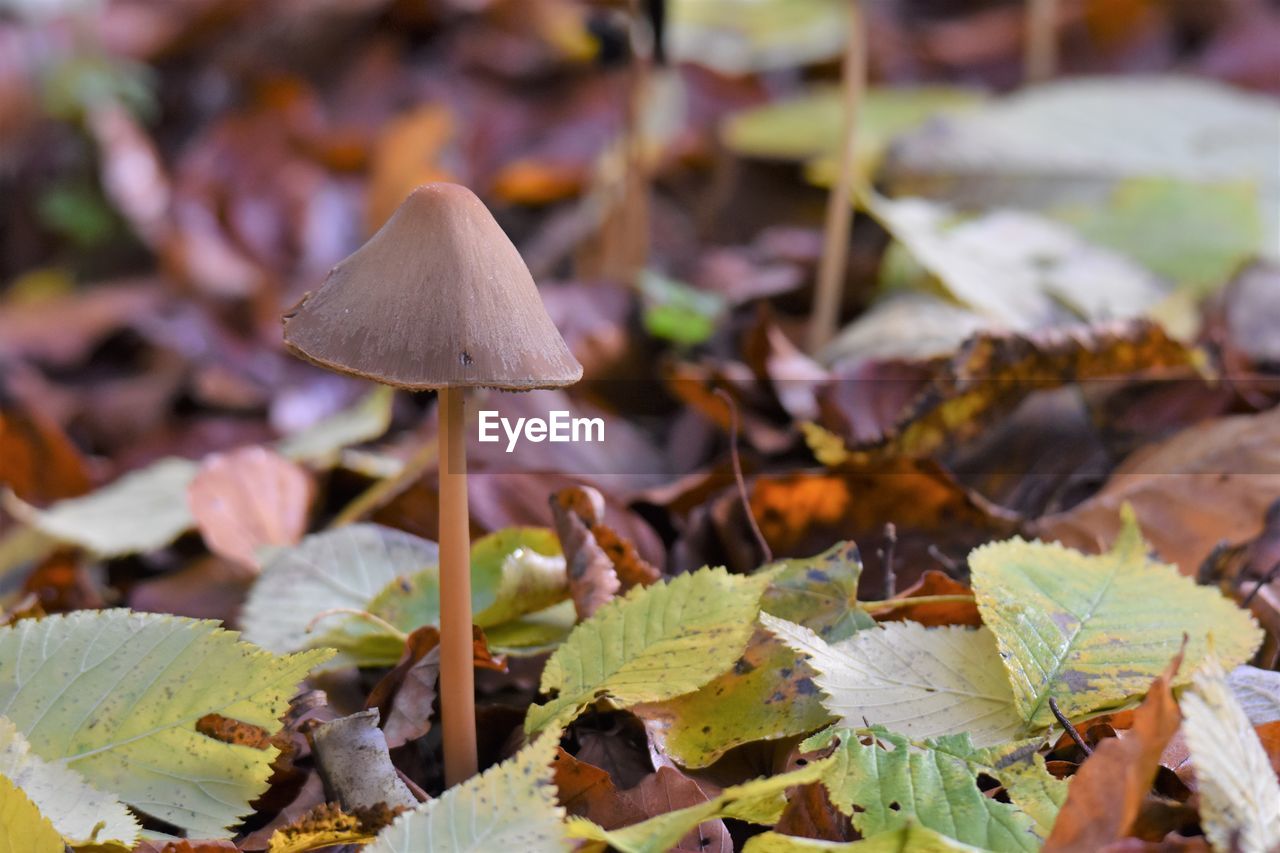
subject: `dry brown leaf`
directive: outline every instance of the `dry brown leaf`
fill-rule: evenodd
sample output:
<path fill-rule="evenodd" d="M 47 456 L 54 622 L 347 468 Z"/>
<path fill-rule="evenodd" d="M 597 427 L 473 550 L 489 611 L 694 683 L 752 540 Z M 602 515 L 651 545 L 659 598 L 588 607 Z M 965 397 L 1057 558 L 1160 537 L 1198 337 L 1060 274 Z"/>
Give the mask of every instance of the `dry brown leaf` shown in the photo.
<path fill-rule="evenodd" d="M 1280 410 L 1218 419 L 1188 428 L 1167 440 L 1138 450 L 1123 462 L 1098 494 L 1064 513 L 1044 518 L 1032 525 L 1033 534 L 1090 552 L 1108 548 L 1121 528 L 1120 509 L 1126 502 L 1133 506 L 1145 536 L 1162 559 L 1176 564 L 1184 574 L 1193 574 L 1220 541 L 1239 542 L 1255 538 L 1262 530 L 1268 508 L 1280 493 Z"/>
<path fill-rule="evenodd" d="M 1165 747 L 1178 729 L 1182 717 L 1170 686 L 1183 659 L 1180 652 L 1160 677 L 1156 679 L 1143 702 L 1134 713 L 1132 726 L 1123 738 L 1110 738 L 1100 743 L 1071 780 L 1067 798 L 1043 849 L 1049 853 L 1060 851 L 1098 850 L 1127 836 L 1153 783 Z"/>
<path fill-rule="evenodd" d="M 259 549 L 295 544 L 305 532 L 314 489 L 310 475 L 299 466 L 266 447 L 254 446 L 207 457 L 188 489 L 188 500 L 197 526 L 210 550 L 218 555 L 250 567 L 259 566 Z"/>
<path fill-rule="evenodd" d="M 929 626 L 958 625 L 977 627 L 983 624 L 975 600 L 948 602 L 927 602 L 916 604 L 907 604 L 873 614 L 878 622 L 911 620 Z M 894 596 L 894 601 L 908 601 L 914 598 L 933 596 L 973 596 L 973 590 L 939 570 L 927 569 L 918 581 Z"/>
<path fill-rule="evenodd" d="M 570 589 L 579 619 L 585 619 L 620 592 L 635 586 L 653 583 L 660 577 L 660 572 L 640 556 L 633 544 L 602 523 L 606 509 L 604 497 L 599 491 L 588 486 L 574 486 L 557 491 L 550 500 L 556 531 L 565 555 Z"/>
<path fill-rule="evenodd" d="M 15 404 L 0 407 L 0 487 L 8 486 L 23 501 L 40 506 L 62 499 L 80 495 L 88 491 L 91 484 L 86 460 L 58 425 L 36 412 L 27 410 Z"/>

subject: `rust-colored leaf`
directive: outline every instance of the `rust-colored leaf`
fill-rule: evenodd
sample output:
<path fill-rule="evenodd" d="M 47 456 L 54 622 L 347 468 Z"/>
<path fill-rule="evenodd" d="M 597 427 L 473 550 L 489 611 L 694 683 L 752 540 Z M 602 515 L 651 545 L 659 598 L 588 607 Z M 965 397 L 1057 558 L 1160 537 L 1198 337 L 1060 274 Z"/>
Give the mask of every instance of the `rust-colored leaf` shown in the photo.
<path fill-rule="evenodd" d="M 1133 724 L 1124 738 L 1110 738 L 1100 743 L 1072 779 L 1067 798 L 1044 848 L 1049 853 L 1057 851 L 1098 850 L 1127 836 L 1155 779 L 1163 751 L 1181 723 L 1181 715 L 1170 687 L 1183 659 L 1180 652 L 1161 676 L 1154 681 L 1144 701 L 1134 713 Z"/>

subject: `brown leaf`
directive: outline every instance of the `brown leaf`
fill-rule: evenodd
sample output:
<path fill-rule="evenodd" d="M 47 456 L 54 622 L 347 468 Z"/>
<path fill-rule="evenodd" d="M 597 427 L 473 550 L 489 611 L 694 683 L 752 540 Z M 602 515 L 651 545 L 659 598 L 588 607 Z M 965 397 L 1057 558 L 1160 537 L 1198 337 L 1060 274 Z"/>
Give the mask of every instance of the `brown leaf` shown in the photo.
<path fill-rule="evenodd" d="M 934 379 L 886 434 L 886 439 L 856 448 L 854 453 L 883 458 L 899 455 L 923 457 L 957 445 L 979 434 L 997 414 L 1010 411 L 1030 393 L 1086 380 L 1125 378 L 1156 373 L 1162 370 L 1182 369 L 1184 373 L 1195 363 L 1194 351 L 1169 336 L 1159 325 L 1149 321 L 1132 321 L 1095 326 L 1044 330 L 1031 335 L 983 333 L 968 340 L 953 358 L 934 362 Z"/>
<path fill-rule="evenodd" d="M 849 841 L 852 835 L 851 821 L 831 802 L 825 783 L 815 782 L 797 787 L 788 799 L 787 804 L 779 821 L 773 830 L 785 835 L 837 842 Z"/>
<path fill-rule="evenodd" d="M 1168 440 L 1143 448 L 1127 458 L 1095 496 L 1066 512 L 1041 519 L 1032 526 L 1033 534 L 1091 552 L 1107 548 L 1120 530 L 1120 507 L 1127 502 L 1133 506 L 1146 538 L 1163 560 L 1175 563 L 1184 574 L 1193 574 L 1219 541 L 1238 542 L 1256 537 L 1262 530 L 1268 508 L 1280 492 L 1280 409 L 1254 415 L 1244 415 L 1212 420 L 1181 431 Z"/>
<path fill-rule="evenodd" d="M 365 709 L 378 707 L 387 744 L 392 749 L 423 736 L 429 731 L 439 672 L 439 630 L 433 626 L 423 626 L 410 634 L 399 662 L 374 686 L 365 703 Z M 490 653 L 483 630 L 473 625 L 473 662 L 475 667 L 506 672 L 505 656 L 495 656 Z"/>
<path fill-rule="evenodd" d="M 654 583 L 660 576 L 660 571 L 640 557 L 633 544 L 602 523 L 605 512 L 605 499 L 599 491 L 588 486 L 573 486 L 554 493 L 550 500 L 555 527 L 566 559 L 570 590 L 580 619 L 586 619 L 616 594 L 633 586 Z"/>
<path fill-rule="evenodd" d="M 86 461 L 79 451 L 57 424 L 38 413 L 13 404 L 0 407 L 0 486 L 6 486 L 26 502 L 41 506 L 65 498 L 81 495 L 90 488 L 90 477 Z"/>
<path fill-rule="evenodd" d="M 266 447 L 254 446 L 207 457 L 188 489 L 188 500 L 197 526 L 210 550 L 216 554 L 247 566 L 257 567 L 259 548 L 296 544 L 306 530 L 309 510 L 314 491 L 311 477 L 305 470 Z"/>
<path fill-rule="evenodd" d="M 456 123 L 451 112 L 446 107 L 436 104 L 424 104 L 386 124 L 373 149 L 367 218 L 367 227 L 370 234 L 381 227 L 412 190 L 421 184 L 439 181 L 454 180 L 449 169 L 441 165 L 442 158 L 448 151 L 456 132 Z"/>
<path fill-rule="evenodd" d="M 713 790 L 709 792 L 703 786 L 671 767 L 663 766 L 636 786 L 624 792 L 646 817 L 659 815 L 705 802 L 719 792 Z M 733 842 L 722 820 L 713 820 L 702 824 L 682 838 L 674 850 L 692 853 L 733 853 Z"/>
<path fill-rule="evenodd" d="M 1153 783 L 1164 749 L 1179 727 L 1181 716 L 1170 685 L 1183 660 L 1180 652 L 1161 676 L 1154 681 L 1144 701 L 1134 713 L 1133 724 L 1124 738 L 1110 738 L 1100 743 L 1072 779 L 1067 797 L 1044 848 L 1048 851 L 1098 850 L 1127 836 Z"/>
<path fill-rule="evenodd" d="M 915 621 L 927 626 L 959 625 L 977 627 L 983 624 L 975 601 L 961 602 L 937 602 L 905 605 L 874 614 L 877 621 Z M 938 570 L 928 569 L 914 584 L 894 596 L 894 600 L 908 600 L 924 596 L 955 595 L 973 595 L 972 589 Z"/>

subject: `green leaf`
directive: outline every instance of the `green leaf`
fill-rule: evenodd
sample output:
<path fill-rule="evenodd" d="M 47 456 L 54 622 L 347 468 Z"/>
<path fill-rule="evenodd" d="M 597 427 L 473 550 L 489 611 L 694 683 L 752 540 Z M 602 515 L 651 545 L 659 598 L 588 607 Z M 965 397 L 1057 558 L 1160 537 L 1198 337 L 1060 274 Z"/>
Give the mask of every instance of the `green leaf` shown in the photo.
<path fill-rule="evenodd" d="M 563 808 L 557 801 L 552 765 L 560 739 L 560 730 L 552 728 L 511 758 L 409 812 L 403 813 L 366 849 L 368 853 L 447 853 L 506 851 L 513 853 L 559 853 L 573 849 L 567 839 Z"/>
<path fill-rule="evenodd" d="M 1205 834 L 1215 850 L 1235 850 L 1244 853 L 1267 853 L 1280 846 L 1280 787 L 1270 761 L 1251 723 L 1232 694 L 1220 663 L 1213 655 L 1192 675 L 1192 689 L 1183 695 L 1180 705 L 1184 717 L 1182 729 L 1192 760 L 1200 803 L 1200 818 Z"/>
<path fill-rule="evenodd" d="M 666 44 L 670 56 L 677 60 L 701 64 L 726 74 L 737 75 L 775 68 L 787 68 L 839 55 L 845 42 L 848 25 L 847 6 L 840 0 L 678 0 L 669 5 L 669 20 Z"/>
<path fill-rule="evenodd" d="M 238 634 L 219 629 L 216 622 L 113 610 L 25 620 L 0 630 L 0 715 L 8 716 L 40 758 L 74 769 L 97 789 L 114 794 L 133 807 L 188 831 L 194 837 L 219 837 L 251 811 L 249 803 L 266 789 L 276 748 L 261 750 L 219 742 L 197 732 L 196 720 L 215 713 L 274 732 L 295 688 L 311 669 L 330 655 L 326 650 L 279 657 L 238 640 Z"/>
<path fill-rule="evenodd" d="M 9 719 L 0 715 L 0 775 L 16 785 L 53 823 L 56 830 L 71 845 L 114 842 L 125 848 L 132 848 L 138 839 L 140 828 L 136 819 L 115 796 L 96 790 L 79 773 L 61 764 L 47 762 L 31 752 L 30 745 Z"/>
<path fill-rule="evenodd" d="M 1010 330 L 1024 332 L 1081 318 L 1091 320 L 1137 317 L 1157 305 L 1166 296 L 1164 287 L 1151 273 L 1113 251 L 1088 244 L 1066 227 L 1033 213 L 1010 210 L 993 210 L 974 218 L 962 218 L 945 205 L 919 198 L 888 199 L 869 197 L 868 210 L 955 299 Z"/>
<path fill-rule="evenodd" d="M 563 638 L 573 623 L 563 626 L 559 612 L 531 616 L 569 597 L 564 558 L 560 555 L 558 540 L 550 529 L 533 527 L 511 527 L 490 534 L 472 543 L 471 557 L 473 622 L 488 631 L 510 625 L 510 630 L 496 632 L 507 642 L 523 640 L 531 646 L 544 646 Z M 392 581 L 368 602 L 364 609 L 406 634 L 422 626 L 439 624 L 439 591 L 438 566 Z M 346 639 L 347 629 L 329 634 L 318 642 L 345 648 L 360 666 L 393 666 L 400 658 L 401 640 L 366 623 L 354 644 Z M 493 651 L 503 650 L 491 644 Z"/>
<path fill-rule="evenodd" d="M 351 615 L 334 614 L 333 621 L 316 623 L 319 628 L 330 628 L 329 634 L 310 634 L 307 627 L 323 613 L 340 608 L 365 610 L 375 596 L 398 579 L 426 571 L 435 572 L 439 549 L 434 543 L 401 531 L 372 524 L 354 524 L 306 536 L 295 546 L 275 550 L 267 559 L 249 595 L 240 618 L 247 639 L 271 651 L 288 652 L 319 644 L 322 636 L 344 649 L 379 631 L 376 626 Z M 398 659 L 402 643 L 395 641 L 393 654 Z"/>
<path fill-rule="evenodd" d="M 511 527 L 487 535 L 473 543 L 471 551 L 474 621 L 483 628 L 487 629 L 555 605 L 569 598 L 568 578 L 558 538 L 551 529 L 537 527 Z"/>
<path fill-rule="evenodd" d="M 769 574 L 747 577 L 731 575 L 721 568 L 707 568 L 647 587 L 635 587 L 623 598 L 613 600 L 576 628 L 546 663 L 539 690 L 555 697 L 545 704 L 531 706 L 526 721 L 526 731 L 535 732 L 557 721 L 568 721 L 597 700 L 606 698 L 618 707 L 663 700 L 695 690 L 732 666 L 750 637 L 761 593 L 769 580 Z"/>
<path fill-rule="evenodd" d="M 926 740 L 913 745 L 957 758 L 965 763 L 974 774 L 985 774 L 1001 783 L 1012 802 L 1034 820 L 1038 835 L 1046 839 L 1068 794 L 1068 783 L 1055 777 L 1049 772 L 1039 751 L 1044 742 L 1043 736 L 984 748 L 975 748 L 967 733 Z"/>
<path fill-rule="evenodd" d="M 1199 586 L 1172 567 L 1152 561 L 1132 513 L 1126 506 L 1124 528 L 1110 553 L 1091 557 L 1059 545 L 1015 539 L 978 548 L 970 556 L 972 583 L 983 622 L 993 630 L 1012 683 L 1015 700 L 1028 732 L 1046 728 L 1055 722 L 1047 700 L 1054 698 L 1068 719 L 1123 706 L 1139 699 L 1181 647 L 1184 633 L 1189 637 L 1184 671 L 1191 671 L 1204 657 L 1212 636 L 1213 649 L 1233 666 L 1251 657 L 1262 636 L 1251 616 L 1212 588 Z"/>
<path fill-rule="evenodd" d="M 623 853 L 664 853 L 673 849 L 686 834 L 705 822 L 721 818 L 731 818 L 770 826 L 779 820 L 786 805 L 785 792 L 789 787 L 820 781 L 833 765 L 833 761 L 824 759 L 790 772 L 758 779 L 724 789 L 718 796 L 698 804 L 656 816 L 636 824 L 613 830 L 606 830 L 585 818 L 570 818 L 569 835 L 574 838 L 600 841 Z"/>
<path fill-rule="evenodd" d="M 813 671 L 792 651 L 763 629 L 757 629 L 735 665 L 696 691 L 659 703 L 637 707 L 634 712 L 644 718 L 651 733 L 658 738 L 667 754 L 686 767 L 707 767 L 732 747 L 753 741 L 780 738 L 816 730 L 831 720 L 813 687 Z M 873 618 L 856 605 L 856 589 L 862 568 L 856 545 L 845 541 L 814 557 L 781 561 L 761 571 L 773 571 L 772 580 L 760 599 L 760 610 L 799 622 L 833 640 L 846 638 L 858 629 L 875 626 Z"/>
<path fill-rule="evenodd" d="M 1256 188 L 1266 257 L 1280 256 L 1280 175 L 1275 168 L 1276 152 L 1280 147 L 1280 106 L 1273 98 L 1246 93 L 1218 83 L 1181 76 L 1117 77 L 1091 76 L 1025 89 L 973 111 L 944 118 L 900 139 L 895 146 L 889 184 L 893 193 L 949 198 L 970 206 L 1012 205 L 1037 207 L 1104 203 L 1118 183 L 1137 177 L 1211 184 L 1247 182 Z"/>
<path fill-rule="evenodd" d="M 15 516 L 52 538 L 84 548 L 100 556 L 111 557 L 153 551 L 166 546 L 195 525 L 188 507 L 186 490 L 198 470 L 198 464 L 189 460 L 170 457 L 125 475 L 109 485 L 84 496 L 58 502 L 41 511 L 10 495 L 6 505 Z"/>
<path fill-rule="evenodd" d="M 841 147 L 844 109 L 842 91 L 836 86 L 822 85 L 792 99 L 764 104 L 735 113 L 721 126 L 721 138 L 727 148 L 742 156 L 759 158 L 793 160 L 823 159 L 811 166 L 810 173 L 820 183 L 828 183 Z M 981 93 L 972 89 L 944 86 L 924 86 L 916 88 L 870 87 L 860 101 L 856 120 L 859 173 L 869 180 L 885 149 L 896 135 L 913 129 L 939 115 L 971 108 L 982 101 Z"/>
<path fill-rule="evenodd" d="M 10 780 L 0 774 L 0 853 L 64 853 L 66 848 L 60 836 L 48 819 L 44 817 L 34 803 Z"/>
<path fill-rule="evenodd" d="M 646 331 L 653 336 L 689 346 L 702 343 L 714 333 L 720 317 L 728 307 L 725 299 L 718 293 L 701 290 L 649 270 L 643 270 L 639 277 L 638 285 L 645 302 L 643 321 Z"/>
<path fill-rule="evenodd" d="M 390 425 L 394 392 L 389 386 L 378 386 L 355 405 L 328 417 L 309 427 L 282 439 L 276 445 L 276 450 L 286 457 L 295 461 L 327 466 L 335 465 L 341 451 L 349 446 L 372 440 L 384 434 Z"/>
<path fill-rule="evenodd" d="M 976 775 L 963 760 L 931 748 L 913 748 L 906 738 L 875 728 L 875 739 L 889 744 L 887 749 L 875 743 L 865 746 L 851 729 L 830 729 L 802 743 L 802 749 L 810 750 L 835 745 L 833 768 L 823 777 L 833 804 L 852 819 L 854 827 L 865 837 L 904 827 L 911 821 L 962 842 L 993 851 L 1036 851 L 1040 845 L 1032 830 L 1032 819 L 1014 806 L 986 797 L 978 788 Z"/>
<path fill-rule="evenodd" d="M 1090 242 L 1116 250 L 1198 297 L 1208 295 L 1227 281 L 1264 247 L 1257 188 L 1251 183 L 1203 184 L 1160 178 L 1139 178 L 1121 182 L 1103 206 L 1076 205 L 1055 212 L 1055 216 L 1073 227 Z"/>
<path fill-rule="evenodd" d="M 806 627 L 762 613 L 760 622 L 799 654 L 818 672 L 814 681 L 827 697 L 822 704 L 846 726 L 882 725 L 914 738 L 970 732 L 976 744 L 983 746 L 1006 742 L 1017 734 L 1021 724 L 992 633 L 985 628 L 973 629 L 955 626 L 931 628 L 911 622 L 890 622 L 831 645 Z"/>
<path fill-rule="evenodd" d="M 572 601 L 565 601 L 553 606 L 486 629 L 486 637 L 491 651 L 512 656 L 531 656 L 552 651 L 564 641 L 577 622 L 577 613 Z"/>
<path fill-rule="evenodd" d="M 890 830 L 859 841 L 849 842 L 837 842 L 790 836 L 774 832 L 767 832 L 749 839 L 742 853 L 821 853 L 825 851 L 851 851 L 855 853 L 967 853 L 980 853 L 981 849 L 951 839 L 933 830 L 908 822 L 898 829 Z"/>

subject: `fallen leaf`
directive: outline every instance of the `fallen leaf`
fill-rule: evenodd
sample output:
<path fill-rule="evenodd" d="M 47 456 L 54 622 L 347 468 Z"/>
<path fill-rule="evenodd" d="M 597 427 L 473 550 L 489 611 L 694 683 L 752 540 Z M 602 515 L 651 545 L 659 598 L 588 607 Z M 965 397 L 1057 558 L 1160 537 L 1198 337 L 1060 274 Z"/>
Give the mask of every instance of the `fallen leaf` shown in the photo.
<path fill-rule="evenodd" d="M 1240 542 L 1259 535 L 1268 508 L 1280 491 L 1280 458 L 1276 436 L 1280 434 L 1280 410 L 1251 415 L 1240 415 L 1201 423 L 1133 453 L 1112 474 L 1110 479 L 1095 496 L 1064 513 L 1043 518 L 1030 526 L 1036 535 L 1090 551 L 1114 541 L 1121 528 L 1121 506 L 1129 503 L 1160 557 L 1177 565 L 1184 574 L 1193 574 L 1219 541 Z"/>
<path fill-rule="evenodd" d="M 254 568 L 260 566 L 264 550 L 297 543 L 306 530 L 314 488 L 311 478 L 305 470 L 265 447 L 248 447 L 225 454 L 214 454 L 206 458 L 188 488 L 187 497 L 195 523 L 210 550 L 215 554 Z"/>
<path fill-rule="evenodd" d="M 1249 853 L 1265 853 L 1280 844 L 1280 784 L 1256 733 L 1228 688 L 1221 662 L 1213 655 L 1192 676 L 1192 688 L 1181 699 L 1185 735 L 1195 771 L 1196 787 L 1199 794 L 1201 822 L 1207 837 L 1215 849 L 1234 849 Z"/>
<path fill-rule="evenodd" d="M 1012 683 L 1016 704 L 1029 732 L 1055 723 L 1048 699 L 1054 698 L 1067 718 L 1079 718 L 1098 711 L 1120 708 L 1140 697 L 1187 637 L 1185 655 L 1189 667 L 1196 667 L 1212 649 L 1234 666 L 1251 656 L 1260 641 L 1260 631 L 1252 618 L 1214 590 L 1199 586 L 1172 567 L 1151 560 L 1132 510 L 1126 510 L 1123 531 L 1110 552 L 1091 557 L 1058 545 L 1017 539 L 983 546 L 969 555 L 972 581 L 983 623 L 993 630 Z"/>
<path fill-rule="evenodd" d="M 1071 780 L 1068 795 L 1043 849 L 1047 851 L 1096 850 L 1128 836 L 1144 799 L 1150 791 L 1165 748 L 1178 729 L 1181 718 L 1171 687 L 1183 659 L 1180 653 L 1152 684 L 1143 702 L 1134 712 L 1132 725 L 1124 738 L 1108 738 L 1099 744 Z"/>

